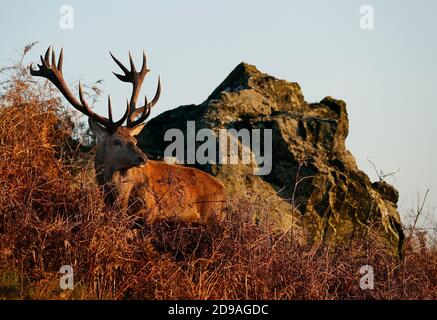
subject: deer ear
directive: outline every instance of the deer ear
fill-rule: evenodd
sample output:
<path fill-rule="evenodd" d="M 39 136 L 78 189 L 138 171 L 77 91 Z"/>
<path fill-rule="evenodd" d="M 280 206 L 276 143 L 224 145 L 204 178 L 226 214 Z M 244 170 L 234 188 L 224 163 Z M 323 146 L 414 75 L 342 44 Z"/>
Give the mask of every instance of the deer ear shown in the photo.
<path fill-rule="evenodd" d="M 104 140 L 104 139 L 108 134 L 105 129 L 101 126 L 94 120 L 90 118 L 88 118 L 88 122 L 91 130 L 96 137 L 98 143 L 99 142 L 100 142 Z"/>
<path fill-rule="evenodd" d="M 130 134 L 133 137 L 137 136 L 143 129 L 145 125 L 146 124 L 140 124 L 131 129 Z"/>

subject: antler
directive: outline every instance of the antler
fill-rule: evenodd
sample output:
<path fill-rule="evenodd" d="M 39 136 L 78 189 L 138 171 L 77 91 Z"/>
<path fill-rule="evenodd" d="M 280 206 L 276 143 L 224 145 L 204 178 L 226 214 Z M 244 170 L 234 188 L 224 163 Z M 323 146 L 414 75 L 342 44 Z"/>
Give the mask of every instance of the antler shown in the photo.
<path fill-rule="evenodd" d="M 46 51 L 44 58 L 40 55 L 41 64 L 38 64 L 38 70 L 33 69 L 32 64 L 30 67 L 30 74 L 33 76 L 38 76 L 46 78 L 54 84 L 59 90 L 71 105 L 79 111 L 106 127 L 107 130 L 113 132 L 124 123 L 127 117 L 131 114 L 129 104 L 125 113 L 121 119 L 114 123 L 112 116 L 112 109 L 110 97 L 108 94 L 108 118 L 103 117 L 93 112 L 84 98 L 83 93 L 83 88 L 82 83 L 79 82 L 79 100 L 73 95 L 64 79 L 62 70 L 63 62 L 63 49 L 61 49 L 57 66 L 56 64 L 55 53 L 51 46 Z M 51 54 L 51 62 L 50 59 L 50 52 Z"/>
<path fill-rule="evenodd" d="M 111 56 L 116 63 L 124 73 L 124 75 L 118 74 L 114 72 L 114 74 L 120 81 L 132 83 L 133 88 L 131 98 L 128 104 L 129 108 L 129 114 L 127 120 L 127 127 L 132 128 L 141 123 L 150 115 L 151 109 L 157 102 L 159 100 L 161 89 L 160 78 L 158 78 L 158 82 L 157 89 L 155 95 L 153 99 L 150 103 L 147 101 L 147 97 L 145 97 L 145 103 L 141 108 L 136 108 L 138 96 L 143 82 L 145 77 L 150 70 L 147 67 L 146 63 L 147 61 L 145 53 L 143 51 L 143 61 L 141 69 L 139 72 L 137 72 L 130 52 L 129 53 L 130 71 L 116 58 L 115 58 L 110 51 Z M 137 120 L 136 118 L 141 114 L 141 115 Z"/>

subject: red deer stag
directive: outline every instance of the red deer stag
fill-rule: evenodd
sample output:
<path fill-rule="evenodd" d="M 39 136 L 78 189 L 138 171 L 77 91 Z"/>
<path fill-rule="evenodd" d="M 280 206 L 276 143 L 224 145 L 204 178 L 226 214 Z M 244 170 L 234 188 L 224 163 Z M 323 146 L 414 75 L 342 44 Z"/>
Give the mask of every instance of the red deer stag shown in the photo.
<path fill-rule="evenodd" d="M 144 79 L 149 70 L 146 65 L 146 57 L 143 53 L 143 62 L 141 70 L 137 72 L 132 58 L 129 53 L 130 71 L 117 59 L 111 53 L 111 57 L 121 69 L 124 75 L 113 73 L 120 81 L 132 83 L 132 94 L 125 113 L 120 120 L 114 122 L 112 116 L 111 101 L 108 95 L 108 119 L 93 112 L 84 97 L 82 85 L 79 83 L 79 101 L 72 93 L 64 79 L 62 70 L 63 62 L 63 50 L 61 50 L 57 65 L 54 51 L 49 47 L 37 70 L 30 67 L 30 75 L 43 77 L 52 82 L 72 106 L 88 117 L 90 127 L 97 139 L 97 147 L 95 159 L 95 168 L 97 181 L 103 191 L 106 205 L 120 209 L 129 208 L 144 215 L 145 223 L 151 223 L 159 219 L 177 218 L 187 222 L 200 222 L 209 226 L 216 221 L 216 215 L 221 216 L 226 198 L 226 191 L 224 185 L 217 179 L 197 169 L 178 165 L 173 165 L 160 161 L 149 160 L 143 151 L 137 146 L 135 137 L 143 127 L 142 123 L 148 118 L 152 107 L 156 104 L 160 95 L 161 87 L 159 79 L 155 97 L 149 103 L 146 96 L 144 105 L 137 109 L 137 99 Z M 126 126 L 121 125 L 127 120 Z"/>

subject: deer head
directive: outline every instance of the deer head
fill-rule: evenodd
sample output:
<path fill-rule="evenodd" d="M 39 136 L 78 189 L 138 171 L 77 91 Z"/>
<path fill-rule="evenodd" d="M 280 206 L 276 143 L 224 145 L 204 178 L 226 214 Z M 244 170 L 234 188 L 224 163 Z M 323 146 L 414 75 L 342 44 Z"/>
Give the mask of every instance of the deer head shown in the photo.
<path fill-rule="evenodd" d="M 93 112 L 84 97 L 82 84 L 79 82 L 79 100 L 73 95 L 64 79 L 62 70 L 63 62 L 63 50 L 61 50 L 57 64 L 54 50 L 50 46 L 46 52 L 44 58 L 40 56 L 41 62 L 36 70 L 30 65 L 30 75 L 43 77 L 52 82 L 59 90 L 70 104 L 79 111 L 88 116 L 88 120 L 90 128 L 97 138 L 96 167 L 105 167 L 114 170 L 123 170 L 138 166 L 144 165 L 147 161 L 147 157 L 136 145 L 137 142 L 135 138 L 144 126 L 143 122 L 147 119 L 150 114 L 151 109 L 157 102 L 160 96 L 161 88 L 160 79 L 158 79 L 157 89 L 154 97 L 152 101 L 148 102 L 146 96 L 144 105 L 138 108 L 137 105 L 138 96 L 145 77 L 150 70 L 147 69 L 145 52 L 143 55 L 143 62 L 140 72 L 136 70 L 131 54 L 129 53 L 130 71 L 117 59 L 110 53 L 111 57 L 121 69 L 124 74 L 113 73 L 120 81 L 132 83 L 132 94 L 130 100 L 127 104 L 126 111 L 120 120 L 114 122 L 112 116 L 112 109 L 110 96 L 108 94 L 108 118 L 103 117 Z M 126 126 L 122 127 L 126 119 L 127 121 Z"/>

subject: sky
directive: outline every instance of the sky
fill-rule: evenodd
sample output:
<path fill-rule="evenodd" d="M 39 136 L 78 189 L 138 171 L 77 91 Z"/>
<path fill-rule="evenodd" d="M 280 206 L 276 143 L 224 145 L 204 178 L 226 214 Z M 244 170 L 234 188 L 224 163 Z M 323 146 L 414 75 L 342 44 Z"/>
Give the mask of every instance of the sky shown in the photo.
<path fill-rule="evenodd" d="M 2 1 L 0 9 L 0 66 L 20 57 L 20 51 L 27 43 L 39 41 L 29 54 L 28 61 L 38 61 L 38 57 L 51 44 L 58 50 L 64 47 L 64 75 L 67 80 L 72 82 L 82 79 L 86 84 L 104 78 L 103 90 L 111 95 L 115 116 L 124 113 L 125 100 L 130 94 L 130 87 L 116 79 L 111 72 L 119 71 L 109 55 L 109 49 L 126 64 L 129 50 L 140 67 L 142 50 L 146 50 L 150 72 L 142 90 L 152 98 L 155 91 L 157 78 L 161 76 L 163 89 L 159 103 L 152 112 L 152 116 L 181 105 L 201 103 L 241 61 L 256 65 L 258 69 L 279 78 L 300 83 L 307 102 L 318 102 L 328 95 L 347 102 L 350 125 L 347 146 L 356 158 L 358 166 L 374 180 L 378 178 L 371 163 L 385 173 L 396 172 L 386 180 L 400 190 L 399 210 L 404 218 L 417 206 L 417 195 L 423 196 L 431 189 L 423 212 L 429 219 L 422 219 L 422 226 L 428 227 L 432 220 L 437 221 L 437 152 L 436 148 L 437 130 L 437 1 L 433 0 L 337 0 L 207 1 L 203 0 L 169 1 L 107 1 L 61 0 L 44 1 Z M 374 12 L 373 29 L 362 29 L 360 23 L 363 18 L 360 7 L 370 5 Z M 61 28 L 66 12 L 61 9 L 66 5 L 73 9 L 73 29 Z M 96 107 L 97 112 L 106 112 L 106 104 L 104 98 Z"/>

